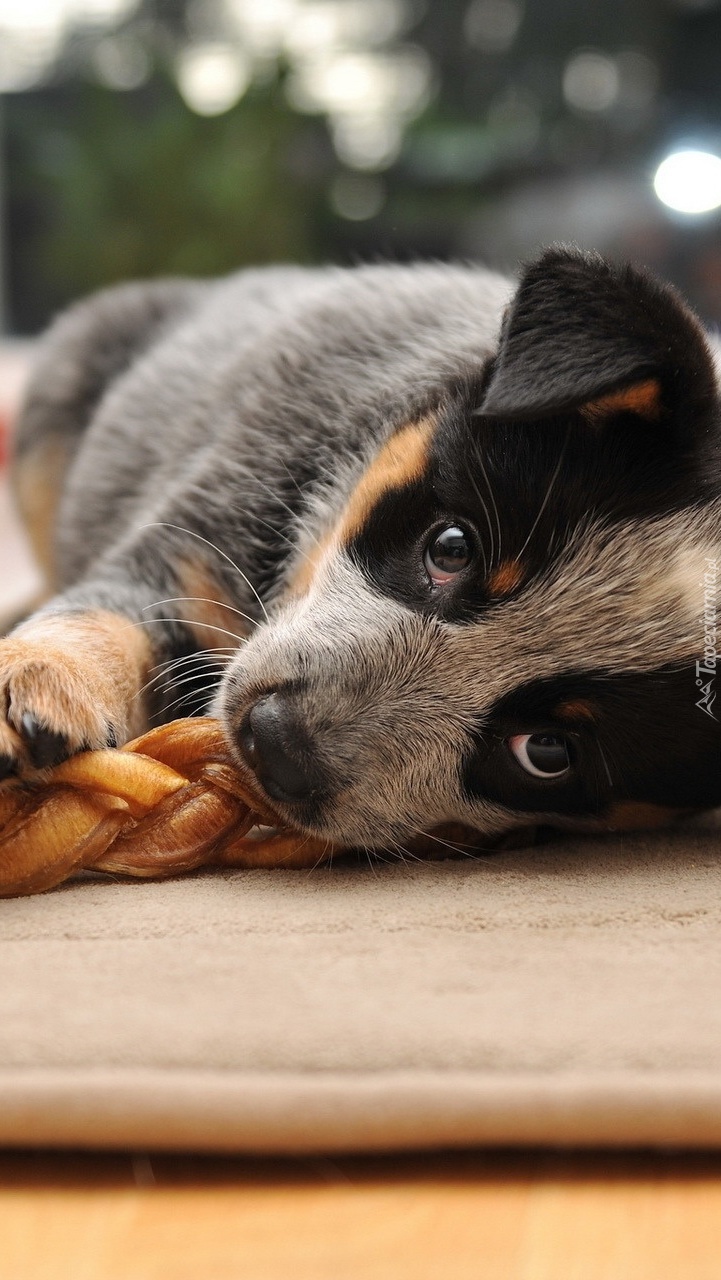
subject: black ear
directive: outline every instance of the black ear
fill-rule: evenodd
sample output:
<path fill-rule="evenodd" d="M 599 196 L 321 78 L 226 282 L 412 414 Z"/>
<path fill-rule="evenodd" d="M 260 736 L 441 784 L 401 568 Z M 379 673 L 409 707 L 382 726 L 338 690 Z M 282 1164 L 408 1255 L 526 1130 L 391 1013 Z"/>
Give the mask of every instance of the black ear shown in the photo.
<path fill-rule="evenodd" d="M 701 430 L 717 400 L 714 368 L 701 325 L 672 287 L 662 284 L 645 272 L 628 266 L 612 266 L 598 256 L 558 246 L 547 251 L 525 271 L 502 328 L 499 349 L 478 415 L 515 419 L 546 416 L 577 408 L 595 421 L 620 412 L 633 412 L 651 422 L 670 423 L 681 409 L 686 423 L 692 418 Z"/>

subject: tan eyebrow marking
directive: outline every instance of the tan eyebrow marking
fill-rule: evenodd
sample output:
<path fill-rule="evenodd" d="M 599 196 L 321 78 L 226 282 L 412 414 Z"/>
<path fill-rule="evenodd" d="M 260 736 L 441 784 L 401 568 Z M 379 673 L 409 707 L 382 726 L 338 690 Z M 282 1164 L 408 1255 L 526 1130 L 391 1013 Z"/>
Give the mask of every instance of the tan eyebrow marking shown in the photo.
<path fill-rule="evenodd" d="M 502 597 L 509 595 L 524 581 L 526 574 L 523 564 L 516 560 L 505 560 L 498 565 L 489 575 L 486 583 L 489 594 Z"/>
<path fill-rule="evenodd" d="M 320 536 L 311 548 L 304 554 L 286 585 L 283 599 L 296 599 L 309 591 L 328 552 L 342 544 L 347 544 L 364 526 L 374 506 L 385 493 L 408 484 L 422 475 L 428 461 L 428 449 L 436 421 L 429 417 L 419 421 L 405 424 L 384 444 L 368 466 L 349 496 L 336 524 L 330 531 Z"/>
<path fill-rule="evenodd" d="M 383 495 L 392 490 L 402 488 L 420 478 L 427 467 L 430 441 L 435 425 L 435 419 L 427 418 L 415 423 L 409 423 L 398 430 L 385 444 L 370 464 L 351 493 L 336 530 L 336 535 L 341 542 L 347 544 L 364 528 L 371 512 Z"/>
<path fill-rule="evenodd" d="M 590 401 L 582 406 L 581 413 L 592 421 L 597 421 L 618 412 L 633 412 L 647 419 L 654 421 L 659 419 L 661 412 L 661 388 L 657 379 L 646 379 L 628 387 Z"/>

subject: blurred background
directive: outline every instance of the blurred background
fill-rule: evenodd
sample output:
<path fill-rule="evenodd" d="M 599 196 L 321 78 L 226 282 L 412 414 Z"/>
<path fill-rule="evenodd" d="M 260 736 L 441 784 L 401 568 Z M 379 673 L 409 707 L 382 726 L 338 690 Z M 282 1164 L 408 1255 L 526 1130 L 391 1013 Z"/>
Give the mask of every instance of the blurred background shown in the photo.
<path fill-rule="evenodd" d="M 677 282 L 711 325 L 721 321 L 721 0 L 281 0 L 0 0 L 0 332 L 17 336 L 35 334 L 67 300 L 98 286 L 130 277 L 169 274 L 205 275 L 272 260 L 357 262 L 371 259 L 474 258 L 511 271 L 541 245 L 563 239 L 645 263 Z"/>

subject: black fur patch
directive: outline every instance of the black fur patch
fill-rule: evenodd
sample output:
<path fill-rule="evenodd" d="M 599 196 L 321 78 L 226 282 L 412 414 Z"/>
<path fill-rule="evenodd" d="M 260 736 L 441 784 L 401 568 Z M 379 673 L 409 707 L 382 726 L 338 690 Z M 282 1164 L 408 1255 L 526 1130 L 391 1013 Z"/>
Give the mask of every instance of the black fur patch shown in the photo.
<path fill-rule="evenodd" d="M 526 271 L 505 320 L 498 353 L 480 410 L 489 417 L 535 419 L 570 409 L 648 377 L 660 378 L 667 417 L 660 429 L 682 446 L 693 446 L 710 437 L 716 405 L 714 372 L 701 326 L 673 288 L 630 266 L 616 267 L 591 254 L 558 248 L 548 250 Z"/>
<path fill-rule="evenodd" d="M 470 796 L 493 800 L 514 809 L 569 815 L 602 815 L 617 802 L 635 801 L 682 809 L 712 807 L 721 804 L 721 725 L 698 708 L 694 666 L 681 670 L 662 669 L 648 674 L 577 673 L 550 680 L 527 682 L 496 705 L 465 764 L 464 785 Z M 568 774 L 555 779 L 539 779 L 525 772 L 508 747 L 508 738 L 515 734 L 545 732 L 567 736 L 572 765 Z M 597 711 L 593 721 L 580 719 L 573 727 L 557 715 L 559 703 L 587 699 Z"/>

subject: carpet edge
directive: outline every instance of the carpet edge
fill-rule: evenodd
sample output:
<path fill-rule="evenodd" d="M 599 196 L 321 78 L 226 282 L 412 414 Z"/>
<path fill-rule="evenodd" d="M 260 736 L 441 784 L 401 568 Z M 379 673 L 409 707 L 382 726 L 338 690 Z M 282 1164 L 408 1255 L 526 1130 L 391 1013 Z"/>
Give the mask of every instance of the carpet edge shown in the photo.
<path fill-rule="evenodd" d="M 526 1074 L 412 1071 L 316 1074 L 185 1071 L 133 1068 L 75 1070 L 0 1070 L 0 1147 L 67 1147 L 114 1150 L 145 1149 L 269 1155 L 339 1152 L 374 1152 L 481 1146 L 661 1147 L 721 1149 L 721 1077 L 708 1071 Z"/>

